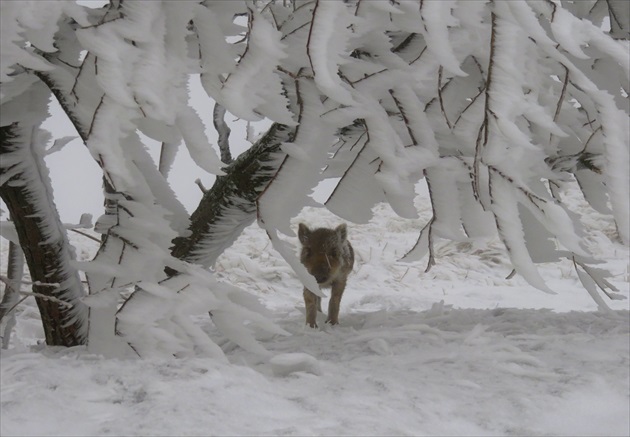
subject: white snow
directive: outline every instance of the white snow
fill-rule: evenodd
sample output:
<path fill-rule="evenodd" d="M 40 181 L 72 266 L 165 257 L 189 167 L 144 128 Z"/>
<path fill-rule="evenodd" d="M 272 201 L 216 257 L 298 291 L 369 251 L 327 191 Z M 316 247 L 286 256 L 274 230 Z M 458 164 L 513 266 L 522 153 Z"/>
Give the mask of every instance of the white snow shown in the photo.
<path fill-rule="evenodd" d="M 270 245 L 266 233 L 254 224 L 216 262 L 217 277 L 256 294 L 272 321 L 292 335 L 256 334 L 269 355 L 243 350 L 221 335 L 206 313 L 194 319 L 195 328 L 208 334 L 221 348 L 230 365 L 206 351 L 204 357 L 132 359 L 108 359 L 88 353 L 84 347 L 61 349 L 36 344 L 42 337 L 37 309 L 31 298 L 19 306 L 13 345 L 0 354 L 2 435 L 502 435 L 629 435 L 629 376 L 630 342 L 628 301 L 606 301 L 613 313 L 598 312 L 596 304 L 582 287 L 569 261 L 540 266 L 541 274 L 558 295 L 546 295 L 528 285 L 522 278 L 504 279 L 512 268 L 498 238 L 481 243 L 436 242 L 437 265 L 424 275 L 424 262 L 402 263 L 397 260 L 407 251 L 431 213 L 425 191 L 415 200 L 421 216 L 416 220 L 401 219 L 382 203 L 375 206 L 373 219 L 365 225 L 349 225 L 349 239 L 356 250 L 356 263 L 341 304 L 340 325 L 313 330 L 305 327 L 300 281 Z M 577 189 L 562 193 L 593 230 L 588 237 L 589 250 L 606 261 L 614 275 L 610 281 L 627 297 L 629 293 L 629 255 L 627 247 L 610 242 L 606 236 L 615 234 L 611 218 L 588 210 Z M 334 226 L 340 220 L 324 210 L 307 208 L 295 219 L 317 226 Z M 96 248 L 96 243 L 72 232 L 70 238 L 82 259 L 89 258 Z M 2 245 L 2 268 L 6 268 L 7 244 Z"/>
<path fill-rule="evenodd" d="M 459 25 L 458 21 L 449 13 L 455 2 L 448 0 L 445 1 L 433 2 L 423 2 L 420 10 L 425 28 L 423 33 L 428 47 L 432 54 L 436 56 L 445 69 L 456 75 L 464 76 L 468 75 L 460 69 L 460 62 L 455 56 L 452 45 L 450 41 L 448 27 Z"/>
<path fill-rule="evenodd" d="M 41 322 L 31 297 L 17 307 L 14 339 L 0 357 L 2 435 L 434 435 L 630 434 L 629 303 L 630 261 L 628 250 L 629 171 L 627 110 L 621 96 L 629 75 L 627 42 L 614 41 L 593 23 L 556 8 L 581 9 L 577 4 L 518 0 L 508 2 L 402 1 L 367 4 L 304 0 L 283 11 L 279 1 L 257 9 L 261 2 L 126 2 L 97 14 L 64 2 L 21 2 L 19 8 L 2 1 L 2 124 L 33 122 L 27 91 L 40 92 L 42 111 L 50 94 L 41 81 L 31 82 L 21 67 L 43 71 L 67 99 L 65 106 L 115 191 L 122 212 L 98 220 L 97 227 L 110 233 L 95 262 L 96 242 L 71 234 L 92 294 L 74 310 L 90 308 L 88 346 L 62 349 L 43 346 Z M 238 118 L 300 124 L 293 142 L 282 144 L 287 156 L 280 171 L 258 200 L 258 224 L 246 227 L 253 219 L 252 202 L 236 199 L 226 212 L 224 224 L 209 230 L 213 240 L 196 252 L 198 266 L 189 265 L 170 256 L 171 240 L 187 229 L 188 213 L 165 178 L 175 154 L 155 167 L 136 130 L 170 143 L 171 153 L 182 138 L 196 165 L 217 176 L 223 168 L 206 131 L 204 110 L 186 105 L 197 97 L 187 86 L 189 74 L 198 74 L 206 93 Z M 355 269 L 342 302 L 341 325 L 313 329 L 305 327 L 301 285 L 318 290 L 297 257 L 296 223 L 333 227 L 342 220 L 323 209 L 302 208 L 304 196 L 326 176 L 339 181 L 324 205 L 351 222 L 348 235 L 355 249 Z M 23 166 L 31 141 L 41 158 L 47 138 L 37 129 L 21 151 L 3 154 L 3 181 Z M 577 188 L 564 183 L 589 156 L 603 175 L 580 177 L 600 214 L 588 209 Z M 42 214 L 47 236 L 66 241 L 61 221 L 47 209 Z M 30 194 L 53 205 L 47 167 L 42 165 L 43 188 Z M 416 182 L 424 174 L 431 185 L 431 199 Z M 592 268 L 580 255 L 603 260 L 603 269 Z M 424 272 L 429 246 L 438 264 Z M 118 306 L 136 284 L 138 288 L 114 318 Z M 74 38 L 66 13 L 81 25 Z M 164 281 L 166 266 L 181 273 Z M 46 60 L 35 49 L 59 53 Z M 414 252 L 401 262 L 424 228 Z M 601 294 L 605 287 L 615 291 L 610 301 Z M 6 244 L 2 246 L 0 266 L 6 266 Z M 558 205 L 541 181 L 548 180 Z M 522 275 L 507 279 L 513 267 Z M 588 232 L 582 241 L 580 220 Z"/>
<path fill-rule="evenodd" d="M 338 74 L 338 66 L 344 63 L 343 53 L 347 50 L 346 46 L 350 37 L 352 20 L 347 7 L 341 2 L 320 1 L 316 2 L 310 29 L 307 51 L 315 82 L 320 90 L 327 96 L 345 105 L 352 105 L 356 104 L 351 92 L 345 84 L 343 84 Z"/>

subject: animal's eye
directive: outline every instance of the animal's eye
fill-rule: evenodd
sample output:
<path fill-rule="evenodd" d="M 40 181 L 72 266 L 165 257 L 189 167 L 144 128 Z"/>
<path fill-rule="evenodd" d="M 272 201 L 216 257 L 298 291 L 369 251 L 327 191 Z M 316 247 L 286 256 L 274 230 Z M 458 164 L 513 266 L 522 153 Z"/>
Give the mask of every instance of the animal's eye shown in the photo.
<path fill-rule="evenodd" d="M 336 249 L 332 249 L 329 254 L 330 257 L 335 258 L 338 256 L 338 251 Z"/>

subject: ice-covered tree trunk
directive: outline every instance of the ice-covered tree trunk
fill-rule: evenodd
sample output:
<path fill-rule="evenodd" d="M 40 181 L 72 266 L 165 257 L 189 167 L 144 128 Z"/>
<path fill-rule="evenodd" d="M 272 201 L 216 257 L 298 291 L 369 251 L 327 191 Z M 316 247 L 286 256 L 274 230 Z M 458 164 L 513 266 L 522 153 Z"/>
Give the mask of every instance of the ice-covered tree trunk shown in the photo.
<path fill-rule="evenodd" d="M 81 344 L 85 341 L 87 326 L 87 308 L 80 300 L 84 293 L 77 270 L 71 264 L 74 257 L 52 198 L 49 179 L 43 161 L 43 155 L 37 150 L 42 148 L 36 135 L 38 125 L 25 122 L 18 122 L 0 128 L 0 153 L 2 157 L 2 183 L 0 187 L 0 194 L 11 214 L 30 273 L 33 283 L 33 291 L 39 295 L 54 297 L 68 304 L 63 305 L 55 301 L 37 297 L 36 301 L 41 315 L 47 344 L 69 346 Z"/>
<path fill-rule="evenodd" d="M 5 285 L 3 297 L 0 303 L 0 334 L 2 337 L 2 349 L 8 349 L 10 342 L 11 334 L 16 322 L 14 307 L 19 301 L 19 293 L 20 285 L 24 272 L 24 256 L 19 244 L 10 241 L 8 254 L 7 281 Z"/>

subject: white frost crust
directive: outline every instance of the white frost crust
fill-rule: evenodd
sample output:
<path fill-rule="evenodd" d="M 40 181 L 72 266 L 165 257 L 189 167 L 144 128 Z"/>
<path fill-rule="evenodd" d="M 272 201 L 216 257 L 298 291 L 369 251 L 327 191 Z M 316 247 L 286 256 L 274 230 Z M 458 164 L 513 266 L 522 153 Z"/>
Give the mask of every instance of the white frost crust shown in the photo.
<path fill-rule="evenodd" d="M 461 183 L 457 182 L 457 187 L 459 195 L 459 201 L 463 212 L 462 217 L 462 225 L 467 236 L 471 238 L 481 238 L 493 236 L 497 233 L 496 225 L 491 212 L 484 209 L 480 202 L 474 196 L 471 182 Z"/>
<path fill-rule="evenodd" d="M 598 174 L 586 169 L 578 170 L 575 174 L 576 179 L 583 194 L 585 199 L 594 210 L 603 214 L 613 214 L 608 204 L 608 197 L 605 185 L 603 184 L 604 176 Z"/>
<path fill-rule="evenodd" d="M 556 262 L 559 261 L 559 251 L 556 250 L 556 245 L 553 236 L 528 209 L 521 204 L 518 204 L 519 214 L 523 228 L 525 243 L 530 256 L 534 263 Z"/>
<path fill-rule="evenodd" d="M 518 203 L 515 198 L 515 194 L 511 185 L 500 177 L 490 173 L 490 182 L 492 189 L 492 202 L 491 207 L 496 219 L 499 234 L 507 249 L 511 260 L 517 272 L 524 277 L 529 284 L 547 293 L 555 294 L 547 285 L 536 268 L 527 249 L 524 233 L 518 209 Z"/>
<path fill-rule="evenodd" d="M 60 3 L 49 2 L 25 1 L 15 2 L 3 0 L 0 4 L 0 27 L 2 31 L 2 37 L 0 41 L 0 50 L 2 54 L 0 64 L 0 81 L 2 85 L 2 96 L 4 96 L 5 84 L 15 79 L 10 75 L 18 68 L 18 64 L 26 68 L 41 71 L 47 71 L 54 68 L 50 63 L 34 53 L 32 47 L 27 46 L 26 42 L 32 37 L 38 38 L 44 44 L 41 50 L 50 49 L 49 41 L 53 38 L 45 38 L 56 30 L 56 24 L 61 15 Z"/>
<path fill-rule="evenodd" d="M 378 156 L 363 142 L 356 146 L 359 150 L 354 159 L 337 184 L 334 190 L 324 204 L 330 211 L 339 216 L 354 223 L 367 223 L 373 215 L 372 209 L 375 204 L 385 200 L 385 196 L 381 187 L 373 177 L 378 167 L 378 163 L 373 162 Z"/>
<path fill-rule="evenodd" d="M 630 188 L 629 184 L 630 178 L 630 125 L 627 114 L 614 106 L 611 97 L 604 92 L 600 92 L 609 97 L 601 107 L 602 119 L 607 121 L 604 124 L 604 142 L 606 162 L 606 185 L 608 189 L 613 210 L 613 215 L 617 224 L 617 229 L 622 242 L 626 245 L 630 245 Z"/>
<path fill-rule="evenodd" d="M 328 97 L 340 103 L 351 106 L 356 104 L 351 92 L 347 85 L 343 84 L 338 74 L 338 66 L 344 64 L 350 32 L 348 28 L 352 22 L 352 18 L 349 13 L 348 8 L 344 3 L 335 1 L 317 0 L 313 18 L 311 23 L 309 44 L 307 48 L 316 83 L 319 89 Z"/>
<path fill-rule="evenodd" d="M 452 43 L 450 42 L 449 27 L 456 26 L 460 23 L 451 15 L 451 10 L 456 3 L 451 0 L 442 0 L 440 1 L 431 1 L 423 2 L 421 12 L 424 25 L 426 30 L 423 34 L 427 43 L 428 50 L 435 56 L 443 67 L 454 75 L 463 76 L 468 76 L 460 67 L 460 62 L 454 53 Z"/>
<path fill-rule="evenodd" d="M 290 219 L 298 214 L 305 205 L 305 198 L 309 206 L 316 206 L 314 201 L 308 202 L 309 196 L 322 178 L 321 171 L 324 167 L 327 159 L 329 150 L 328 146 L 334 142 L 334 127 L 324 122 L 321 118 L 324 109 L 314 84 L 303 80 L 300 86 L 300 92 L 302 104 L 301 122 L 293 142 L 283 144 L 282 149 L 287 155 L 276 174 L 258 198 L 257 203 L 259 221 L 263 222 L 266 227 L 270 227 L 290 236 L 295 235 L 291 229 Z"/>
<path fill-rule="evenodd" d="M 217 175 L 224 175 L 221 169 L 223 165 L 215 150 L 211 145 L 205 133 L 205 127 L 198 113 L 192 107 L 183 107 L 177 117 L 176 124 L 184 140 L 186 146 L 195 163 L 208 172 Z"/>
<path fill-rule="evenodd" d="M 206 267 L 212 266 L 220 254 L 234 242 L 246 226 L 248 226 L 255 221 L 255 210 L 249 201 L 244 200 L 237 198 L 233 198 L 229 207 L 224 207 L 220 214 L 223 219 L 224 226 L 213 225 L 209 233 L 205 235 L 202 242 L 198 244 L 197 249 L 191 256 L 190 261 Z"/>
<path fill-rule="evenodd" d="M 152 118 L 142 117 L 135 120 L 135 124 L 140 131 L 147 136 L 159 142 L 173 143 L 171 144 L 179 143 L 182 139 L 181 135 L 176 127 L 172 124 L 170 125 Z"/>
<path fill-rule="evenodd" d="M 266 116 L 275 121 L 289 125 L 296 125 L 292 115 L 288 109 L 288 101 L 281 92 L 282 86 L 279 75 L 275 72 L 277 66 L 282 64 L 281 60 L 287 56 L 285 44 L 281 40 L 281 35 L 259 12 L 250 9 L 251 23 L 249 46 L 237 65 L 223 83 L 220 99 L 216 100 L 235 116 L 251 121 L 261 120 L 262 116 Z"/>
<path fill-rule="evenodd" d="M 118 218 L 118 224 L 111 228 L 106 242 L 97 255 L 94 261 L 80 264 L 87 275 L 92 294 L 104 292 L 118 294 L 122 289 L 132 286 L 138 287 L 117 314 L 116 330 L 142 358 L 155 357 L 188 356 L 195 353 L 221 360 L 225 358 L 220 348 L 192 323 L 189 316 L 211 312 L 215 323 L 226 337 L 247 350 L 267 356 L 268 352 L 258 343 L 254 336 L 259 331 L 282 335 L 288 334 L 260 314 L 260 305 L 256 305 L 247 293 L 229 285 L 217 282 L 213 275 L 200 267 L 187 264 L 173 258 L 170 254 L 171 241 L 177 235 L 171 228 L 168 211 L 155 204 L 150 207 L 134 201 L 120 200 L 121 211 Z M 116 338 L 105 339 L 96 337 L 102 346 L 115 353 Z M 175 268 L 181 273 L 165 281 L 164 267 Z M 98 335 L 98 327 L 94 326 L 93 334 Z"/>
<path fill-rule="evenodd" d="M 146 183 L 157 203 L 165 208 L 169 212 L 166 216 L 170 222 L 173 229 L 180 234 L 187 230 L 189 223 L 189 215 L 184 205 L 178 200 L 176 195 L 166 178 L 166 175 L 161 173 L 154 164 L 148 152 L 145 147 L 141 142 L 138 136 L 134 133 L 127 140 L 127 146 L 125 150 L 133 160 L 135 166 L 142 176 L 142 178 Z M 130 145 L 135 143 L 135 148 Z"/>
<path fill-rule="evenodd" d="M 136 183 L 133 176 L 133 169 L 130 162 L 126 160 L 122 144 L 125 132 L 133 131 L 133 127 L 129 119 L 134 112 L 130 110 L 121 108 L 121 106 L 105 95 L 102 100 L 94 120 L 91 132 L 86 144 L 94 159 L 102 165 L 114 187 L 119 191 L 131 191 Z"/>
<path fill-rule="evenodd" d="M 601 296 L 598 289 L 597 284 L 591 275 L 583 271 L 580 267 L 576 267 L 576 271 L 581 283 L 598 306 L 598 310 L 607 313 L 613 312 L 607 304 Z"/>
<path fill-rule="evenodd" d="M 102 90 L 117 103 L 127 108 L 136 107 L 130 82 L 131 81 L 129 63 L 138 54 L 139 50 L 126 42 L 121 37 L 116 31 L 117 29 L 108 23 L 107 25 L 77 30 L 75 34 L 83 47 L 98 58 L 98 73 L 95 78 Z"/>
<path fill-rule="evenodd" d="M 556 7 L 553 21 L 551 23 L 551 28 L 553 35 L 560 45 L 571 54 L 577 58 L 582 59 L 586 59 L 589 57 L 582 51 L 582 46 L 586 45 L 588 41 L 588 34 L 582 31 L 582 21 L 576 19 L 570 12 L 561 7 Z"/>
<path fill-rule="evenodd" d="M 426 177 L 429 188 L 434 214 L 433 230 L 439 236 L 456 241 L 462 241 L 466 239 L 462 226 L 461 219 L 463 212 L 460 205 L 457 187 L 457 178 L 453 176 L 455 168 L 450 168 L 442 169 L 438 167 L 426 170 Z"/>
<path fill-rule="evenodd" d="M 429 252 L 430 246 L 430 240 L 429 238 L 431 230 L 431 222 L 429 222 L 421 231 L 419 236 L 414 246 L 401 259 L 401 261 L 406 262 L 412 262 L 419 261 Z"/>
<path fill-rule="evenodd" d="M 375 153 L 379 160 L 373 163 L 376 167 L 372 176 L 396 213 L 403 217 L 412 219 L 417 217 L 417 212 L 413 203 L 415 196 L 414 187 L 415 181 L 413 175 L 417 175 L 418 180 L 422 167 L 428 163 L 416 161 L 421 155 L 408 153 L 400 137 L 391 125 L 387 114 L 378 102 L 372 99 L 364 99 L 363 104 L 369 111 L 365 121 L 369 137 L 367 147 Z"/>
<path fill-rule="evenodd" d="M 520 190 L 516 190 L 520 201 L 544 227 L 556 237 L 563 246 L 575 254 L 587 257 L 591 256 L 589 255 L 580 244 L 580 239 L 575 230 L 573 222 L 565 210 L 559 205 L 550 200 L 544 202 L 533 202 Z"/>
<path fill-rule="evenodd" d="M 227 360 L 221 349 L 189 321 L 190 312 L 188 303 L 194 300 L 196 308 L 200 311 L 206 310 L 216 303 L 214 294 L 200 284 L 186 282 L 191 278 L 177 277 L 161 285 L 164 289 L 164 297 L 157 298 L 143 289 L 137 289 L 117 314 L 116 329 L 118 333 L 135 351 L 142 358 L 162 357 L 168 358 L 174 355 L 182 357 L 188 356 L 194 351 L 204 356 L 225 362 Z"/>
<path fill-rule="evenodd" d="M 231 49 L 225 39 L 224 33 L 221 30 L 219 18 L 210 8 L 198 4 L 195 9 L 195 15 L 193 19 L 199 39 L 199 46 L 202 72 L 201 77 L 201 82 L 207 94 L 216 101 L 222 104 L 221 88 L 223 84 L 223 76 L 232 72 L 236 65 L 236 55 Z"/>
<path fill-rule="evenodd" d="M 439 156 L 439 146 L 435 136 L 434 130 L 424 110 L 422 103 L 413 89 L 409 86 L 401 84 L 394 88 L 396 98 L 399 102 L 402 109 L 409 123 L 409 129 L 411 130 L 418 145 L 427 150 L 436 158 Z M 425 168 L 432 164 L 425 161 L 423 163 Z"/>
<path fill-rule="evenodd" d="M 536 39 L 538 44 L 545 54 L 561 63 L 568 69 L 575 84 L 594 105 L 597 112 L 602 113 L 601 120 L 604 136 L 604 147 L 607 163 L 610 167 L 607 171 L 607 186 L 611 199 L 613 213 L 623 244 L 630 244 L 630 220 L 628 212 L 630 208 L 630 189 L 627 184 L 630 179 L 629 148 L 630 129 L 626 112 L 617 108 L 613 97 L 608 93 L 599 89 L 570 59 L 556 48 L 556 43 L 547 36 L 545 31 L 540 24 L 534 17 L 528 4 L 520 1 L 505 2 L 512 11 L 517 21 L 530 36 Z M 589 32 L 600 47 L 604 49 L 621 64 L 628 64 L 629 54 L 619 49 L 620 46 L 612 41 L 608 41 L 600 35 L 603 32 L 589 25 Z M 541 7 L 537 3 L 533 2 L 532 7 Z"/>

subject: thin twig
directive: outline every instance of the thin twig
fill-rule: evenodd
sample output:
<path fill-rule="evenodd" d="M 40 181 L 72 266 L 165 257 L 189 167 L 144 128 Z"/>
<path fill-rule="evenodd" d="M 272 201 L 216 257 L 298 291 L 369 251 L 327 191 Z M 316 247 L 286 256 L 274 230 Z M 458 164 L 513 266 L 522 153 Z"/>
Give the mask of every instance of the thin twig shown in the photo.
<path fill-rule="evenodd" d="M 487 79 L 486 78 L 485 93 L 484 119 L 479 131 L 478 137 L 476 143 L 473 169 L 475 176 L 473 189 L 479 194 L 480 188 L 479 176 L 481 161 L 481 152 L 483 147 L 487 146 L 489 139 L 489 114 L 491 113 L 490 106 L 490 88 L 492 84 L 492 72 L 494 65 L 496 30 L 496 15 L 493 11 L 491 15 L 492 24 L 491 29 L 490 52 Z M 482 130 L 483 132 L 483 143 L 481 142 Z"/>
<path fill-rule="evenodd" d="M 199 178 L 194 181 L 198 186 L 202 192 L 204 194 L 208 192 L 208 190 L 203 184 L 202 182 Z"/>
<path fill-rule="evenodd" d="M 393 89 L 390 89 L 389 92 L 395 104 L 399 111 L 404 122 L 410 138 L 412 142 L 412 145 L 417 146 L 418 144 L 412 129 L 410 125 L 410 122 L 403 108 L 401 102 L 397 98 L 395 94 Z"/>
<path fill-rule="evenodd" d="M 441 83 L 442 81 L 443 67 L 440 65 L 438 72 L 438 94 L 441 112 L 446 122 L 449 129 L 452 130 L 452 126 L 449 120 L 445 110 L 442 93 L 442 88 Z"/>
<path fill-rule="evenodd" d="M 311 67 L 311 71 L 315 74 L 315 71 L 313 61 L 311 54 L 311 39 L 313 36 L 313 30 L 315 23 L 316 16 L 319 5 L 319 0 L 316 0 L 314 8 L 312 12 L 312 17 L 313 17 L 311 21 L 308 35 L 306 48 L 308 60 Z"/>
<path fill-rule="evenodd" d="M 101 240 L 95 237 L 83 232 L 76 229 L 70 228 L 72 229 L 68 229 L 71 231 L 84 236 L 97 242 L 100 244 L 101 244 Z"/>

